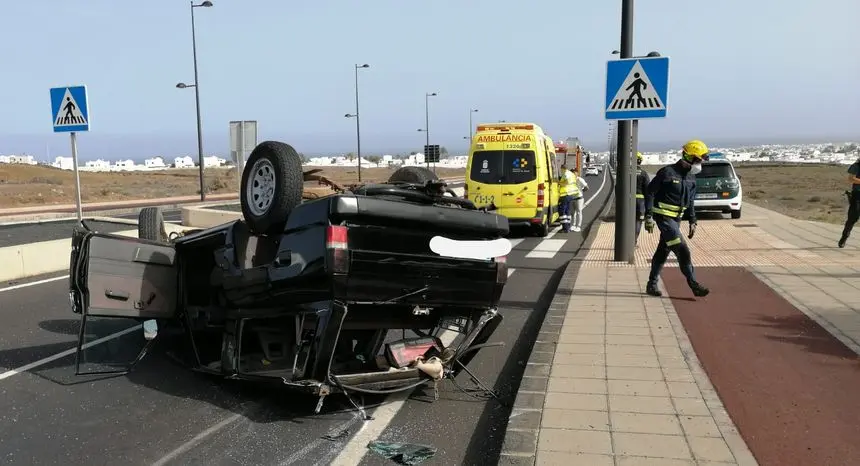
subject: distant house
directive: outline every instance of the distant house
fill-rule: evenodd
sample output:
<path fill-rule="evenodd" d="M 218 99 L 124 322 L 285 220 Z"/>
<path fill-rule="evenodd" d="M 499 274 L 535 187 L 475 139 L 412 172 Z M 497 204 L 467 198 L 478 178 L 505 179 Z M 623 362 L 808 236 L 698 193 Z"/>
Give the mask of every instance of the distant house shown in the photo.
<path fill-rule="evenodd" d="M 125 160 L 120 160 L 116 162 L 113 167 L 114 170 L 124 171 L 136 169 L 134 161 L 130 159 Z"/>
<path fill-rule="evenodd" d="M 38 163 L 33 156 L 29 155 L 0 155 L 0 163 L 14 164 L 18 164 L 35 165 Z"/>
<path fill-rule="evenodd" d="M 84 169 L 90 171 L 109 171 L 111 167 L 109 161 L 98 159 L 94 161 L 89 161 L 85 162 Z"/>
<path fill-rule="evenodd" d="M 66 157 L 58 156 L 52 164 L 53 167 L 65 170 L 73 170 L 74 166 L 73 159 L 72 157 Z"/>
<path fill-rule="evenodd" d="M 156 156 L 156 157 L 145 159 L 144 164 L 146 168 L 154 169 L 159 168 L 166 168 L 166 164 L 164 163 L 164 159 L 160 156 Z"/>
<path fill-rule="evenodd" d="M 203 159 L 204 167 L 209 168 L 213 168 L 222 167 L 226 163 L 226 159 L 216 156 L 205 156 Z"/>
<path fill-rule="evenodd" d="M 189 156 L 183 156 L 181 157 L 176 157 L 174 160 L 174 164 L 175 168 L 193 168 L 195 165 L 193 159 Z"/>

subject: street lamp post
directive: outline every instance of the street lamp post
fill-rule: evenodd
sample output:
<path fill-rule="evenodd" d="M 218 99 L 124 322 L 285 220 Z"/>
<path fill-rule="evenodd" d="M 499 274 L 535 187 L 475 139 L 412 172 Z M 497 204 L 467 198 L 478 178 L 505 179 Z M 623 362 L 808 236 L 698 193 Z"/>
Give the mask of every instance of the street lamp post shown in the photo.
<path fill-rule="evenodd" d="M 194 74 L 194 84 L 190 85 L 181 82 L 176 85 L 177 88 L 183 89 L 193 87 L 195 91 L 196 112 L 197 126 L 198 152 L 199 175 L 200 191 L 201 201 L 205 201 L 204 171 L 204 166 L 202 142 L 202 125 L 200 105 L 198 71 L 196 45 L 196 36 L 194 16 L 194 8 L 201 7 L 213 7 L 213 2 L 206 0 L 199 4 L 194 4 L 193 0 L 190 2 L 191 12 L 192 42 Z"/>
<path fill-rule="evenodd" d="M 361 182 L 361 164 L 362 158 L 361 151 L 360 128 L 359 94 L 359 88 L 358 81 L 359 69 L 366 68 L 370 68 L 369 64 L 355 64 L 355 114 L 346 114 L 345 118 L 355 118 L 356 122 L 357 153 L 357 159 L 358 181 Z"/>
<path fill-rule="evenodd" d="M 472 117 L 474 113 L 478 112 L 478 109 L 470 109 L 469 116 L 469 127 L 470 125 L 469 133 L 470 137 L 474 132 L 473 119 Z"/>
<path fill-rule="evenodd" d="M 470 109 L 469 114 L 469 124 L 470 128 L 468 134 L 468 136 L 466 136 L 462 139 L 471 141 L 474 130 L 472 114 L 478 112 L 478 109 Z"/>
<path fill-rule="evenodd" d="M 425 147 L 429 146 L 430 139 L 429 136 L 429 97 L 437 96 L 436 92 L 431 93 L 425 93 L 425 128 L 417 130 L 420 132 L 425 132 L 425 141 L 426 139 Z M 428 169 L 429 167 L 429 160 L 426 153 L 428 151 L 425 149 L 425 163 Z"/>

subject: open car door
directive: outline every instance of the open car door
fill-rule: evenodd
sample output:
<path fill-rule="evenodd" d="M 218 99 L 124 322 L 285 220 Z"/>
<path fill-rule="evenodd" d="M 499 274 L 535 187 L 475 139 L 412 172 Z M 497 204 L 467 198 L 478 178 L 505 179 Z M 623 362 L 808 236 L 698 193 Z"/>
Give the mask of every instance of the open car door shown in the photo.
<path fill-rule="evenodd" d="M 75 373 L 81 375 L 81 363 L 109 369 L 106 370 L 87 370 L 82 374 L 125 374 L 144 356 L 157 335 L 158 321 L 176 318 L 178 291 L 176 253 L 173 245 L 117 235 L 94 232 L 84 227 L 76 227 L 73 234 L 70 264 L 70 297 L 73 311 L 82 315 L 76 354 Z"/>

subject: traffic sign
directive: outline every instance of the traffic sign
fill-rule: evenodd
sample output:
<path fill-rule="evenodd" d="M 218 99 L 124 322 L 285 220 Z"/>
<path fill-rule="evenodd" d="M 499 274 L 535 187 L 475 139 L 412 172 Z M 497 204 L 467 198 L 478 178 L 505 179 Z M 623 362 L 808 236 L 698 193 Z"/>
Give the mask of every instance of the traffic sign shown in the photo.
<path fill-rule="evenodd" d="M 52 108 L 53 132 L 80 132 L 89 131 L 90 125 L 90 118 L 87 97 L 86 86 L 82 85 L 80 86 L 75 86 L 52 88 L 50 90 Z"/>
<path fill-rule="evenodd" d="M 424 145 L 425 163 L 440 163 L 440 145 Z"/>
<path fill-rule="evenodd" d="M 605 104 L 605 118 L 609 120 L 627 120 L 657 118 L 663 118 L 667 116 L 667 106 L 669 75 L 669 57 L 643 57 L 607 61 L 607 70 Z"/>

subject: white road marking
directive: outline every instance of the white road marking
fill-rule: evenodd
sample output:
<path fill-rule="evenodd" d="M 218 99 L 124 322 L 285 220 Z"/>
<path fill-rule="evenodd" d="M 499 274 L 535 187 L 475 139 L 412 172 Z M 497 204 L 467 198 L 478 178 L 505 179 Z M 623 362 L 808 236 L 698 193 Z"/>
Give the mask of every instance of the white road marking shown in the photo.
<path fill-rule="evenodd" d="M 330 465 L 358 465 L 367 452 L 367 444 L 371 441 L 378 438 L 392 421 L 414 390 L 410 390 L 392 394 L 387 397 L 383 405 L 374 410 L 372 415 L 374 419 L 363 423 L 359 430 L 347 443 Z M 458 333 L 445 329 L 439 336 L 444 346 L 450 345 Z M 514 270 L 509 269 L 508 277 Z"/>
<path fill-rule="evenodd" d="M 517 245 L 521 243 L 524 239 L 525 238 L 514 238 L 509 240 L 512 246 L 512 248 L 516 248 Z"/>
<path fill-rule="evenodd" d="M 507 274 L 508 278 L 517 270 L 514 268 L 509 268 Z"/>
<path fill-rule="evenodd" d="M 564 245 L 567 241 L 567 239 L 545 239 L 539 243 L 536 247 L 525 256 L 527 258 L 553 258 Z"/>
<path fill-rule="evenodd" d="M 64 275 L 62 276 L 49 278 L 31 282 L 15 285 L 3 288 L 0 288 L 0 293 L 28 287 L 52 282 L 68 278 L 68 275 Z"/>
<path fill-rule="evenodd" d="M 76 352 L 76 346 L 65 351 L 8 371 L 0 374 L 0 380 L 8 378 L 20 373 L 25 372 L 48 363 L 67 356 L 72 355 Z M 86 349 L 119 337 L 139 329 L 143 326 L 139 324 L 126 329 L 82 345 L 82 349 Z"/>
<path fill-rule="evenodd" d="M 561 229 L 560 225 L 553 228 L 532 251 L 526 254 L 525 258 L 545 258 L 549 259 L 554 257 L 563 246 L 566 240 L 558 240 L 553 238 Z M 595 199 L 605 186 L 606 178 L 606 174 L 604 171 L 602 183 L 590 198 L 584 203 L 583 210 Z"/>
<path fill-rule="evenodd" d="M 242 417 L 242 414 L 238 413 L 225 419 L 201 432 L 191 439 L 169 453 L 154 463 L 153 466 L 160 466 L 166 464 L 180 455 L 188 451 L 205 438 L 213 434 Z"/>

